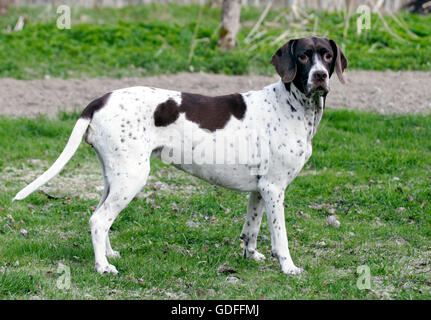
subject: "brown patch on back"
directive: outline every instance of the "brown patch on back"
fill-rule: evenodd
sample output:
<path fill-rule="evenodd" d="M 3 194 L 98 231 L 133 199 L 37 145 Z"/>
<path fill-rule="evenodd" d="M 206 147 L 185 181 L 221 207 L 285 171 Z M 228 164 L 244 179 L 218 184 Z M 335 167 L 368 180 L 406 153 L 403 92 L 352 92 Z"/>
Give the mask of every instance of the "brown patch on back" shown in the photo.
<path fill-rule="evenodd" d="M 176 102 L 171 99 L 163 103 L 159 104 L 154 113 L 155 123 L 156 126 L 166 126 L 174 122 L 178 119 L 180 113 L 184 112 L 187 119 L 198 124 L 200 128 L 212 131 L 224 128 L 232 115 L 239 120 L 243 119 L 246 110 L 246 106 L 242 96 L 239 94 L 234 94 L 212 97 L 188 93 L 182 93 L 182 101 L 180 107 Z"/>
<path fill-rule="evenodd" d="M 199 124 L 200 128 L 207 129 L 211 131 L 224 128 L 232 115 L 241 120 L 245 114 L 246 106 L 242 97 L 240 94 L 234 94 L 214 97 L 210 97 L 196 94 L 186 93 L 182 93 L 182 102 L 180 108 L 180 112 L 185 112 L 187 119 L 191 121 Z"/>
<path fill-rule="evenodd" d="M 94 100 L 85 108 L 80 116 L 80 118 L 92 119 L 94 113 L 104 107 L 111 94 L 111 91 L 103 96 Z"/>

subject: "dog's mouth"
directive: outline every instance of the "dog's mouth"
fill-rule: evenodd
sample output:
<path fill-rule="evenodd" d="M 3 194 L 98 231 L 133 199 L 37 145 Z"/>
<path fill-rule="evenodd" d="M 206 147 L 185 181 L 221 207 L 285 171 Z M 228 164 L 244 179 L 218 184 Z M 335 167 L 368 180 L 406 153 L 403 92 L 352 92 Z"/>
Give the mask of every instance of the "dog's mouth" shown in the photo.
<path fill-rule="evenodd" d="M 324 84 L 320 84 L 316 85 L 308 86 L 306 94 L 307 97 L 316 96 L 324 96 L 329 93 L 330 90 L 328 86 Z"/>

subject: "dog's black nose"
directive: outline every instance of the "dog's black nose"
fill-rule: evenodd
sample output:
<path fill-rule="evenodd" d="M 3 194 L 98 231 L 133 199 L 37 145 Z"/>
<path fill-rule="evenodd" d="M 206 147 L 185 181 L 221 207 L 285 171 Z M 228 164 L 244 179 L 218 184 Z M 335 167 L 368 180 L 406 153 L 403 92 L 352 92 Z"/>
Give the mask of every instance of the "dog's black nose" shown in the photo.
<path fill-rule="evenodd" d="M 321 82 L 325 81 L 327 77 L 327 73 L 324 71 L 315 71 L 313 74 L 313 82 Z"/>

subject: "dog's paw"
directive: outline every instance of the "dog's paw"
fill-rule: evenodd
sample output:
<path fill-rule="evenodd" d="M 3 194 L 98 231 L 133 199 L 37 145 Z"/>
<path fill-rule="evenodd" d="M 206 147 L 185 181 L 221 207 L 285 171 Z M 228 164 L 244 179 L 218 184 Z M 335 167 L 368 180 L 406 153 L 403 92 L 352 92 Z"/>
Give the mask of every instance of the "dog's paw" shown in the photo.
<path fill-rule="evenodd" d="M 256 261 L 263 261 L 267 258 L 265 256 L 258 251 L 254 249 L 250 249 L 244 248 L 243 255 L 244 258 L 248 258 L 252 259 Z"/>
<path fill-rule="evenodd" d="M 265 261 L 266 259 L 266 257 L 261 253 L 256 250 L 254 250 L 254 252 L 249 255 L 250 258 L 256 261 Z"/>
<path fill-rule="evenodd" d="M 106 256 L 109 258 L 120 258 L 121 256 L 119 252 L 114 250 L 113 250 L 109 252 L 107 252 Z"/>
<path fill-rule="evenodd" d="M 293 265 L 294 266 L 290 266 L 282 268 L 282 272 L 288 275 L 297 275 L 306 273 L 306 271 L 304 269 L 297 267 Z"/>
<path fill-rule="evenodd" d="M 96 264 L 95 268 L 98 273 L 103 274 L 115 274 L 115 275 L 119 274 L 119 273 L 115 266 L 114 266 L 110 264 L 104 265 L 100 265 L 96 263 Z"/>

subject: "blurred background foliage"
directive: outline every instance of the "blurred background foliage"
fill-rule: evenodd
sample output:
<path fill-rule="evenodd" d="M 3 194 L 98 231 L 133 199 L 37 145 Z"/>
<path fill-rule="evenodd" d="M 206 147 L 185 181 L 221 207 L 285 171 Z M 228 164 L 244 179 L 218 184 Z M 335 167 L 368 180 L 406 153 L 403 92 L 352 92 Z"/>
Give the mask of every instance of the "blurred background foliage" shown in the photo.
<path fill-rule="evenodd" d="M 273 69 L 269 62 L 275 50 L 289 39 L 309 35 L 325 36 L 336 40 L 349 58 L 350 68 L 368 70 L 431 70 L 431 16 L 401 12 L 394 14 L 371 13 L 371 28 L 358 33 L 356 22 L 360 15 L 348 10 L 334 12 L 273 7 L 268 10 L 264 7 L 244 6 L 241 13 L 241 29 L 238 35 L 238 46 L 231 51 L 223 51 L 217 47 L 221 11 L 219 6 L 166 4 L 153 3 L 145 5 L 127 6 L 122 8 L 102 7 L 71 7 L 72 19 L 71 29 L 57 29 L 56 24 L 58 16 L 55 6 L 11 6 L 6 15 L 0 17 L 0 77 L 11 77 L 21 79 L 34 79 L 50 77 L 75 78 L 88 77 L 119 77 L 140 76 L 185 71 L 233 74 L 273 74 Z M 18 20 L 22 20 L 22 26 L 16 30 Z"/>

